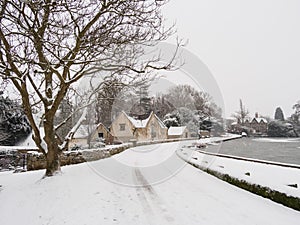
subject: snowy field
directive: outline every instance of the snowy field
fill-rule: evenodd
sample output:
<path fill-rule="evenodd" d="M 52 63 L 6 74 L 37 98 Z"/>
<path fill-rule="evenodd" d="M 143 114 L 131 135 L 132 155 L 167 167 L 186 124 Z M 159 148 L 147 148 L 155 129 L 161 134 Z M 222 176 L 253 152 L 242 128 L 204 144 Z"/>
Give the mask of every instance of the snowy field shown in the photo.
<path fill-rule="evenodd" d="M 88 163 L 63 167 L 62 174 L 51 178 L 41 179 L 45 171 L 35 171 L 17 174 L 6 172 L 0 173 L 0 224 L 9 225 L 29 224 L 34 225 L 97 225 L 111 225 L 115 224 L 134 225 L 148 224 L 153 225 L 176 224 L 181 225 L 185 224 L 192 225 L 244 225 L 265 224 L 280 225 L 299 224 L 300 218 L 300 213 L 293 210 L 230 185 L 191 166 L 178 157 L 176 153 L 184 145 L 190 144 L 192 142 L 177 142 L 132 148 L 110 158 Z M 251 170 L 254 177 L 256 171 Z M 229 169 L 229 165 L 223 168 Z"/>

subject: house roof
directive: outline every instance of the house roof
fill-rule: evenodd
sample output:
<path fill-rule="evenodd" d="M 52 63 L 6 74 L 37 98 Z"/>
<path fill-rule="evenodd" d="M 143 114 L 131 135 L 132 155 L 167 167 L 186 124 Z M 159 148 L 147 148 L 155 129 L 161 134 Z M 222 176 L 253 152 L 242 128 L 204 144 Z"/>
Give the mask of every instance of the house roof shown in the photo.
<path fill-rule="evenodd" d="M 81 124 L 75 132 L 73 136 L 73 138 L 87 138 L 89 134 L 90 134 L 96 130 L 97 126 L 96 124 L 89 125 L 85 125 Z"/>
<path fill-rule="evenodd" d="M 139 120 L 129 116 L 130 115 L 128 115 L 123 111 L 124 114 L 129 120 L 133 125 L 136 128 L 146 128 L 149 121 L 152 115 L 156 118 L 159 124 L 162 128 L 166 128 L 166 127 L 162 121 L 152 112 L 151 113 L 148 117 L 149 118 L 147 118 L 143 120 Z"/>
<path fill-rule="evenodd" d="M 124 112 L 123 112 L 133 125 L 136 128 L 144 128 L 146 127 L 149 120 L 151 116 L 151 115 L 147 118 L 143 120 L 139 120 L 132 117 L 131 117 Z"/>
<path fill-rule="evenodd" d="M 259 117 L 257 118 L 255 117 L 251 119 L 247 119 L 246 118 L 245 123 L 253 123 L 254 120 L 258 123 L 264 122 L 262 123 L 268 123 L 268 122 L 265 118 Z M 235 121 L 236 122 L 231 123 L 231 125 L 238 125 L 239 123 Z"/>
<path fill-rule="evenodd" d="M 170 127 L 168 130 L 168 135 L 181 135 L 183 134 L 185 129 L 186 129 L 186 126 L 182 126 L 180 127 Z"/>
<path fill-rule="evenodd" d="M 159 118 L 155 113 L 154 115 L 156 118 L 158 122 L 162 129 L 163 128 L 167 128 L 165 125 Z"/>
<path fill-rule="evenodd" d="M 259 118 L 253 118 L 252 123 L 254 119 L 255 120 L 259 123 L 261 122 L 268 123 L 266 119 L 261 117 L 257 117 Z"/>

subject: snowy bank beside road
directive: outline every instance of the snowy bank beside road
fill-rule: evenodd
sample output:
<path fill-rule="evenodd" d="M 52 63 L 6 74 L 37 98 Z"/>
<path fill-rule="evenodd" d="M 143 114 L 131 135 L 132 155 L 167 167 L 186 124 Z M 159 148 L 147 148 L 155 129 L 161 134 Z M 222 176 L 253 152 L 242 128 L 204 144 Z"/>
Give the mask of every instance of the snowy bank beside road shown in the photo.
<path fill-rule="evenodd" d="M 246 161 L 247 159 L 240 160 L 229 158 L 219 157 L 211 154 L 207 154 L 198 151 L 198 149 L 194 147 L 186 147 L 181 149 L 181 151 L 177 151 L 177 154 L 186 161 L 195 166 L 230 183 L 262 196 L 270 198 L 275 201 L 286 205 L 295 209 L 300 210 L 300 170 L 296 168 L 292 168 L 279 166 L 256 162 Z M 283 198 L 283 201 L 275 200 L 278 198 Z M 278 197 L 274 197 L 274 195 L 278 195 Z M 264 193 L 269 192 L 271 193 Z"/>
<path fill-rule="evenodd" d="M 196 143 L 201 144 L 209 144 L 218 143 L 226 141 L 234 140 L 235 139 L 242 138 L 242 136 L 237 134 L 234 134 L 228 133 L 219 137 L 212 137 L 206 138 L 202 138 L 196 141 Z"/>

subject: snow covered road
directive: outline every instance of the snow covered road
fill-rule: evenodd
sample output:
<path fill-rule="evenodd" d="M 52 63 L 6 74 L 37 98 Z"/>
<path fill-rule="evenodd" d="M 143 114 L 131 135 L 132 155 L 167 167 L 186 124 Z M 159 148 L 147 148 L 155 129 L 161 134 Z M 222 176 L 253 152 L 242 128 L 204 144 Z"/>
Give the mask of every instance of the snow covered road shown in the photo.
<path fill-rule="evenodd" d="M 113 224 L 138 225 L 142 224 L 159 225 L 167 224 L 212 225 L 216 224 L 225 225 L 280 224 L 285 225 L 298 224 L 300 220 L 300 213 L 232 186 L 209 175 L 183 162 L 175 153 L 176 149 L 180 148 L 184 143 L 177 142 L 132 148 L 114 157 L 94 162 L 63 167 L 63 174 L 58 176 L 41 180 L 44 171 L 36 171 L 19 174 L 13 174 L 8 172 L 0 173 L 0 224 L 11 225 L 23 224 L 38 225 L 49 224 L 58 225 L 62 224 L 75 225 Z"/>

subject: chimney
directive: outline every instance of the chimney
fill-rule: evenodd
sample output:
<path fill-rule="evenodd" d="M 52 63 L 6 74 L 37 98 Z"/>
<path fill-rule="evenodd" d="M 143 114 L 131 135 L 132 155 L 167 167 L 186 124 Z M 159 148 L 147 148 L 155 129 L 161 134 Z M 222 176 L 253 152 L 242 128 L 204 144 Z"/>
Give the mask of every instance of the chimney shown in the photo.
<path fill-rule="evenodd" d="M 255 118 L 258 118 L 258 112 L 255 113 Z"/>

